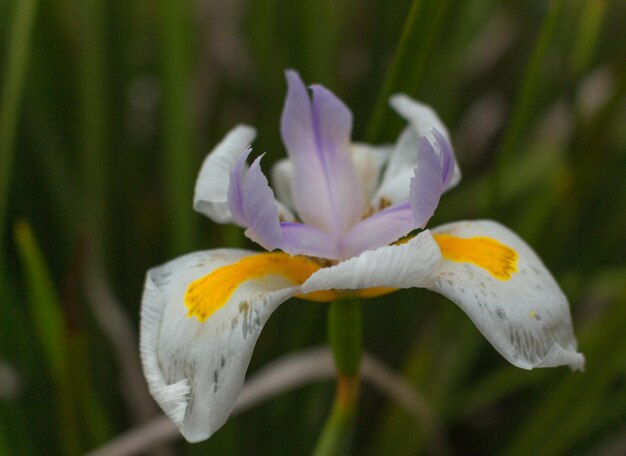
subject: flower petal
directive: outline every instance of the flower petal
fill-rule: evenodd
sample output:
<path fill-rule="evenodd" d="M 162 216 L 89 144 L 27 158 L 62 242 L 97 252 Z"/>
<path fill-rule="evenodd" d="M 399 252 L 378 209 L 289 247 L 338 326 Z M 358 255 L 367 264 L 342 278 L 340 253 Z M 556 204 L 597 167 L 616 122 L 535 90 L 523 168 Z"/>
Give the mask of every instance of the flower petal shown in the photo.
<path fill-rule="evenodd" d="M 423 228 L 434 213 L 444 189 L 452 177 L 451 165 L 453 161 L 452 152 L 449 144 L 439 131 L 432 129 L 435 140 L 435 148 L 426 137 L 421 137 L 418 141 L 417 148 L 418 164 L 414 171 L 414 176 L 410 182 L 410 188 L 409 199 L 416 223 L 415 227 Z"/>
<path fill-rule="evenodd" d="M 414 214 L 410 205 L 407 201 L 387 208 L 366 218 L 361 221 L 342 238 L 342 258 L 350 258 L 359 254 L 367 250 L 371 250 L 388 245 L 406 235 L 417 227 Z"/>
<path fill-rule="evenodd" d="M 353 160 L 357 174 L 363 193 L 363 200 L 367 208 L 379 185 L 382 169 L 391 155 L 393 149 L 393 145 L 387 145 L 375 146 L 364 143 L 353 143 L 351 148 Z"/>
<path fill-rule="evenodd" d="M 290 209 L 295 209 L 295 203 L 293 199 L 292 185 L 293 181 L 293 165 L 290 159 L 280 159 L 273 165 L 271 173 L 272 181 L 272 186 L 278 199 L 284 203 Z"/>
<path fill-rule="evenodd" d="M 433 129 L 440 132 L 447 141 L 451 143 L 448 131 L 443 123 L 431 107 L 427 105 L 414 100 L 405 94 L 396 94 L 390 98 L 390 104 L 409 124 L 399 136 L 382 179 L 381 185 L 375 197 L 374 204 L 378 204 L 382 199 L 392 204 L 406 200 L 409 192 L 409 183 L 413 176 L 413 170 L 418 166 L 418 158 L 415 152 L 418 139 L 425 136 L 432 142 L 438 142 L 433 133 Z M 452 161 L 454 165 L 452 176 L 447 182 L 445 190 L 452 188 L 460 181 L 461 175 L 458 164 L 452 152 Z"/>
<path fill-rule="evenodd" d="M 346 106 L 329 91 L 320 86 L 312 86 L 312 102 L 306 88 L 296 72 L 287 71 L 288 92 L 281 120 L 281 133 L 290 158 L 294 166 L 294 177 L 292 183 L 293 198 L 300 218 L 309 225 L 314 226 L 330 233 L 343 233 L 359 220 L 363 206 L 361 191 L 357 191 L 359 184 L 350 153 L 350 136 L 352 125 L 352 115 Z"/>
<path fill-rule="evenodd" d="M 465 221 L 445 225 L 433 230 L 434 238 L 441 246 L 443 260 L 435 283 L 431 288 L 452 300 L 468 315 L 480 331 L 498 351 L 512 364 L 525 369 L 569 365 L 574 369 L 583 369 L 584 357 L 578 351 L 567 300 L 552 276 L 532 249 L 512 231 L 494 221 Z"/>
<path fill-rule="evenodd" d="M 365 204 L 364 210 L 367 210 L 367 206 L 375 193 L 379 183 L 381 172 L 393 149 L 391 145 L 374 146 L 363 143 L 352 143 L 351 148 L 352 159 L 361 188 L 363 192 L 363 200 Z M 295 209 L 292 190 L 294 169 L 291 159 L 283 159 L 276 162 L 272 170 L 272 181 L 274 189 L 278 199 L 284 203 L 289 209 Z"/>
<path fill-rule="evenodd" d="M 208 154 L 203 163 L 196 182 L 194 200 L 194 209 L 210 218 L 217 223 L 230 223 L 232 219 L 227 199 L 231 169 L 241 154 L 252 142 L 256 136 L 256 129 L 246 125 L 238 125 L 227 133 L 223 140 Z"/>
<path fill-rule="evenodd" d="M 148 271 L 142 303 L 140 349 L 144 371 L 151 393 L 162 409 L 179 428 L 184 437 L 191 443 L 207 439 L 224 424 L 243 385 L 245 375 L 257 338 L 270 315 L 281 303 L 300 290 L 293 282 L 278 274 L 271 274 L 241 283 L 228 300 L 203 323 L 189 316 L 184 301 L 188 285 L 217 269 L 246 257 L 252 253 L 240 250 L 220 249 L 189 254 Z"/>
<path fill-rule="evenodd" d="M 286 223 L 281 223 L 282 235 L 282 239 L 280 249 L 292 255 L 303 255 L 334 260 L 340 258 L 337 243 L 333 237 L 324 231 L 312 226 L 300 223 Z"/>
<path fill-rule="evenodd" d="M 359 289 L 377 287 L 407 288 L 433 286 L 441 257 L 440 250 L 427 229 L 403 244 L 386 246 L 374 250 L 366 251 L 358 256 L 342 262 L 334 266 L 322 269 L 312 274 L 302 286 L 302 293 L 308 293 L 321 290 L 338 289 L 354 290 Z"/>
<path fill-rule="evenodd" d="M 247 228 L 245 235 L 269 251 L 280 246 L 282 237 L 278 211 L 272 190 L 269 186 L 268 182 L 260 167 L 261 156 L 257 157 L 246 173 L 245 168 L 245 162 L 251 151 L 250 147 L 240 156 L 232 170 L 228 193 L 228 200 L 233 219 L 242 226 Z"/>

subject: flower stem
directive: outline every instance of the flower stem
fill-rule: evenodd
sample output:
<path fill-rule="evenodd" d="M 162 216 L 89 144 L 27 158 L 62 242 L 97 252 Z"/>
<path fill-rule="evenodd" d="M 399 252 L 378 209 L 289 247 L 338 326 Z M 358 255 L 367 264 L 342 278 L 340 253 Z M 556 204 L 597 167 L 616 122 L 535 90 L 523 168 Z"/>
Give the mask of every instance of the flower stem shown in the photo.
<path fill-rule="evenodd" d="M 338 374 L 337 379 L 335 399 L 331 413 L 327 420 L 313 452 L 314 456 L 332 456 L 346 454 L 356 413 L 356 408 L 359 392 L 359 369 L 361 357 L 361 341 L 362 337 L 360 308 L 358 299 L 352 298 L 331 303 L 328 316 L 328 336 Z"/>

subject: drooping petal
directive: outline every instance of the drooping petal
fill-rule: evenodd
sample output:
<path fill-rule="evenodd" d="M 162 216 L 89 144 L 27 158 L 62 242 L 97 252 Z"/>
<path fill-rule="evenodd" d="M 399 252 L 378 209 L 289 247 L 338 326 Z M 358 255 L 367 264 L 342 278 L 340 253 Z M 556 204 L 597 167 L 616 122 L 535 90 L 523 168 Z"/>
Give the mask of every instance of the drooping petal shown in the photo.
<path fill-rule="evenodd" d="M 364 219 L 352 228 L 341 240 L 341 252 L 343 258 L 350 258 L 367 250 L 372 250 L 387 245 L 397 240 L 406 235 L 417 227 L 413 211 L 409 203 L 403 202 L 387 208 Z"/>
<path fill-rule="evenodd" d="M 512 231 L 494 221 L 465 221 L 444 225 L 433 230 L 434 238 L 440 246 L 443 258 L 436 282 L 431 288 L 452 300 L 468 315 L 480 331 L 507 360 L 516 366 L 526 369 L 567 365 L 575 369 L 583 369 L 584 357 L 578 351 L 567 300 L 552 276 L 532 249 Z"/>
<path fill-rule="evenodd" d="M 203 163 L 196 182 L 194 198 L 194 209 L 210 218 L 217 223 L 230 223 L 232 219 L 228 203 L 228 192 L 231 169 L 241 154 L 253 141 L 256 136 L 256 132 L 254 128 L 244 125 L 238 125 L 227 133 L 223 140 L 208 154 Z"/>
<path fill-rule="evenodd" d="M 252 151 L 250 147 L 240 156 L 232 170 L 228 192 L 228 202 L 234 221 L 246 228 L 245 235 L 269 251 L 281 245 L 282 238 L 278 212 L 272 190 L 269 186 L 267 179 L 261 170 L 260 163 L 262 156 L 257 157 L 247 172 L 245 170 L 246 159 Z"/>
<path fill-rule="evenodd" d="M 257 271 L 257 276 L 239 284 L 226 301 L 203 322 L 189 313 L 185 303 L 185 295 L 190 284 L 225 266 L 250 258 L 253 253 L 240 250 L 220 249 L 189 254 L 148 271 L 142 303 L 140 345 L 142 363 L 151 393 L 162 409 L 178 427 L 187 441 L 196 442 L 209 438 L 227 419 L 243 385 L 245 374 L 257 339 L 267 319 L 281 303 L 299 291 L 299 285 L 285 275 L 272 270 L 273 263 L 267 262 L 265 275 L 258 275 L 261 268 L 248 265 L 249 270 Z M 237 274 L 230 273 L 225 275 L 226 280 L 238 280 Z M 292 258 L 283 254 L 252 255 L 256 257 L 284 255 L 286 262 Z M 304 278 L 311 273 L 307 268 Z M 294 269 L 302 268 L 299 262 Z"/>
<path fill-rule="evenodd" d="M 425 230 L 404 244 L 386 246 L 373 250 L 363 252 L 358 256 L 342 262 L 334 266 L 322 269 L 312 274 L 302 286 L 302 293 L 308 293 L 321 290 L 338 289 L 352 290 L 376 287 L 407 288 L 416 287 L 427 287 L 433 285 L 441 258 L 441 254 L 429 231 Z"/>
<path fill-rule="evenodd" d="M 417 148 L 418 164 L 414 172 L 414 176 L 410 182 L 409 201 L 415 217 L 416 227 L 424 228 L 432 216 L 447 185 L 452 177 L 451 165 L 453 161 L 452 152 L 448 142 L 436 129 L 432 133 L 436 141 L 434 146 L 426 137 L 421 137 L 418 141 Z"/>
<path fill-rule="evenodd" d="M 426 137 L 432 142 L 438 141 L 433 133 L 433 129 L 440 132 L 449 145 L 451 143 L 448 131 L 443 123 L 431 107 L 427 105 L 414 100 L 404 94 L 396 94 L 390 98 L 390 105 L 410 124 L 402 132 L 397 141 L 387 166 L 379 189 L 373 201 L 374 206 L 382 200 L 392 204 L 406 200 L 409 190 L 409 183 L 413 176 L 413 171 L 417 166 L 418 157 L 415 153 L 415 145 L 420 137 Z M 444 189 L 447 190 L 453 187 L 460 181 L 461 175 L 460 169 L 451 148 L 454 167 L 450 166 L 453 172 Z"/>
<path fill-rule="evenodd" d="M 362 196 L 350 152 L 350 136 L 352 124 L 352 115 L 345 105 L 329 91 L 320 86 L 312 86 L 312 102 L 305 86 L 296 72 L 287 71 L 288 92 L 281 119 L 281 133 L 287 150 L 294 167 L 294 175 L 292 183 L 293 199 L 300 218 L 306 223 L 331 233 L 343 233 L 360 218 L 362 207 Z"/>

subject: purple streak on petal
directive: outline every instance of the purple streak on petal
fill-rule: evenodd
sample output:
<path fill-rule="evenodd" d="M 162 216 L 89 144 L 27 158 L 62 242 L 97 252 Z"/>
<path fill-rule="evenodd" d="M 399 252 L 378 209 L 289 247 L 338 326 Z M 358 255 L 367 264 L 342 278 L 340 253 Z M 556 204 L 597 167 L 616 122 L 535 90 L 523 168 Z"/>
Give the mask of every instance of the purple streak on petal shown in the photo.
<path fill-rule="evenodd" d="M 234 220 L 242 226 L 247 227 L 245 235 L 268 250 L 272 250 L 280 245 L 282 236 L 277 208 L 272 191 L 265 176 L 262 171 L 260 165 L 261 156 L 257 157 L 246 173 L 245 170 L 245 162 L 251 151 L 250 147 L 240 156 L 232 170 L 228 194 L 229 206 Z"/>
<path fill-rule="evenodd" d="M 358 221 L 362 207 L 362 195 L 350 152 L 350 136 L 352 124 L 352 115 L 346 106 L 328 90 L 320 86 L 312 86 L 313 102 L 297 72 L 287 70 L 288 91 L 281 119 L 281 133 L 288 153 L 294 165 L 293 194 L 296 207 L 301 218 L 304 222 L 330 233 L 342 234 Z"/>
<path fill-rule="evenodd" d="M 247 227 L 243 210 L 243 185 L 246 160 L 252 151 L 252 147 L 247 147 L 240 155 L 232 169 L 231 169 L 229 185 L 227 197 L 230 210 L 234 221 L 241 226 Z"/>
<path fill-rule="evenodd" d="M 355 256 L 367 250 L 372 250 L 396 241 L 416 228 L 415 218 L 409 201 L 396 204 L 381 211 L 361 221 L 342 238 L 342 255 L 344 259 Z"/>
<path fill-rule="evenodd" d="M 410 185 L 409 201 L 415 218 L 416 227 L 423 228 L 434 213 L 444 189 L 442 165 L 441 157 L 435 150 L 429 140 L 425 137 L 418 138 L 418 164 L 414 171 L 414 176 L 411 180 Z"/>
<path fill-rule="evenodd" d="M 442 178 L 444 189 L 448 188 L 453 178 L 456 165 L 455 166 L 454 154 L 451 145 L 444 135 L 433 127 L 431 131 L 437 143 L 440 155 L 442 174 Z"/>
<path fill-rule="evenodd" d="M 339 98 L 322 86 L 315 85 L 311 86 L 313 96 L 313 108 L 316 140 L 320 157 L 324 160 L 327 183 L 330 195 L 334 204 L 335 218 L 340 217 L 340 232 L 345 232 L 360 220 L 364 208 L 363 194 L 352 157 L 350 141 L 352 126 L 352 114 Z"/>
<path fill-rule="evenodd" d="M 282 236 L 282 240 L 280 249 L 292 255 L 304 255 L 330 259 L 339 259 L 339 255 L 337 249 L 337 243 L 331 235 L 315 227 L 300 223 L 281 222 Z"/>

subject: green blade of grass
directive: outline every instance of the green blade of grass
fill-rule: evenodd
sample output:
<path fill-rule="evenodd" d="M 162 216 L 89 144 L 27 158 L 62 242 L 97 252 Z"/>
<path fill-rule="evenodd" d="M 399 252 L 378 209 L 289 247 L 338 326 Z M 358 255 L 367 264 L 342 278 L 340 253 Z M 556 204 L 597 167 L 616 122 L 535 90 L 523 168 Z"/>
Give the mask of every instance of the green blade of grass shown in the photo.
<path fill-rule="evenodd" d="M 38 4 L 37 0 L 21 0 L 15 2 L 15 10 L 9 40 L 9 44 L 6 63 L 4 69 L 5 76 L 2 91 L 2 98 L 0 102 L 0 244 L 3 240 L 5 228 L 9 186 L 14 150 L 16 131 L 23 86 L 30 52 L 30 46 L 33 28 Z M 4 249 L 0 249 L 0 269 L 2 269 Z"/>
<path fill-rule="evenodd" d="M 608 7 L 608 2 L 605 0 L 590 0 L 584 2 L 580 14 L 580 21 L 578 25 L 578 30 L 572 51 L 571 64 L 575 73 L 579 73 L 585 70 L 592 58 L 594 49 L 597 43 L 603 20 Z"/>
<path fill-rule="evenodd" d="M 80 454 L 80 435 L 76 413 L 74 408 L 72 386 L 68 368 L 68 355 L 65 337 L 65 325 L 57 293 L 42 254 L 29 224 L 24 221 L 18 221 L 15 226 L 15 237 L 30 295 L 31 315 L 36 336 L 48 361 L 49 367 L 57 392 L 61 433 L 61 444 L 66 455 Z"/>
<path fill-rule="evenodd" d="M 607 397 L 611 387 L 623 377 L 623 368 L 626 355 L 626 341 L 623 336 L 623 322 L 626 317 L 626 306 L 614 305 L 583 335 L 581 346 L 587 360 L 585 373 L 567 373 L 554 381 L 551 387 L 544 391 L 542 399 L 536 402 L 536 406 L 525 421 L 520 421 L 516 434 L 510 442 L 510 447 L 502 454 L 513 455 L 534 454 L 538 455 L 567 454 L 573 449 L 575 445 L 586 437 L 587 423 L 601 418 L 605 411 L 601 409 L 602 398 Z M 622 302 L 626 291 L 622 285 L 619 295 L 615 297 L 615 304 Z"/>
<path fill-rule="evenodd" d="M 540 72 L 542 64 L 554 33 L 555 27 L 563 5 L 563 0 L 552 0 L 543 22 L 524 75 L 521 88 L 516 98 L 508 124 L 496 158 L 496 163 L 492 173 L 490 197 L 491 206 L 496 209 L 501 205 L 499 194 L 504 173 L 503 169 L 508 165 L 514 150 L 528 124 L 529 118 L 540 82 Z"/>
<path fill-rule="evenodd" d="M 95 258 L 99 258 L 102 253 L 103 234 L 105 225 L 106 165 L 107 140 L 106 95 L 105 74 L 106 76 L 104 29 L 104 3 L 100 0 L 86 0 L 82 5 L 80 69 L 82 128 L 82 185 L 84 193 L 83 206 L 84 228 L 88 234 Z"/>
<path fill-rule="evenodd" d="M 393 117 L 388 115 L 387 108 L 388 99 L 391 94 L 398 91 L 414 92 L 417 88 L 426 62 L 432 47 L 432 42 L 438 31 L 448 5 L 448 1 L 441 1 L 426 5 L 420 0 L 414 0 L 408 14 L 393 60 L 385 77 L 382 91 L 379 93 L 367 131 L 366 137 L 368 141 L 377 142 L 384 139 L 384 132 L 389 128 L 389 122 L 399 121 Z M 426 11 L 432 7 L 434 11 Z"/>
<path fill-rule="evenodd" d="M 189 61 L 191 36 L 190 36 L 189 5 L 188 1 L 160 0 L 160 19 L 162 48 L 163 96 L 163 136 L 164 140 L 163 173 L 168 218 L 171 222 L 171 253 L 178 254 L 190 250 L 196 244 L 196 218 L 191 208 L 192 200 L 192 192 L 195 179 L 195 164 L 189 104 L 190 68 Z"/>

